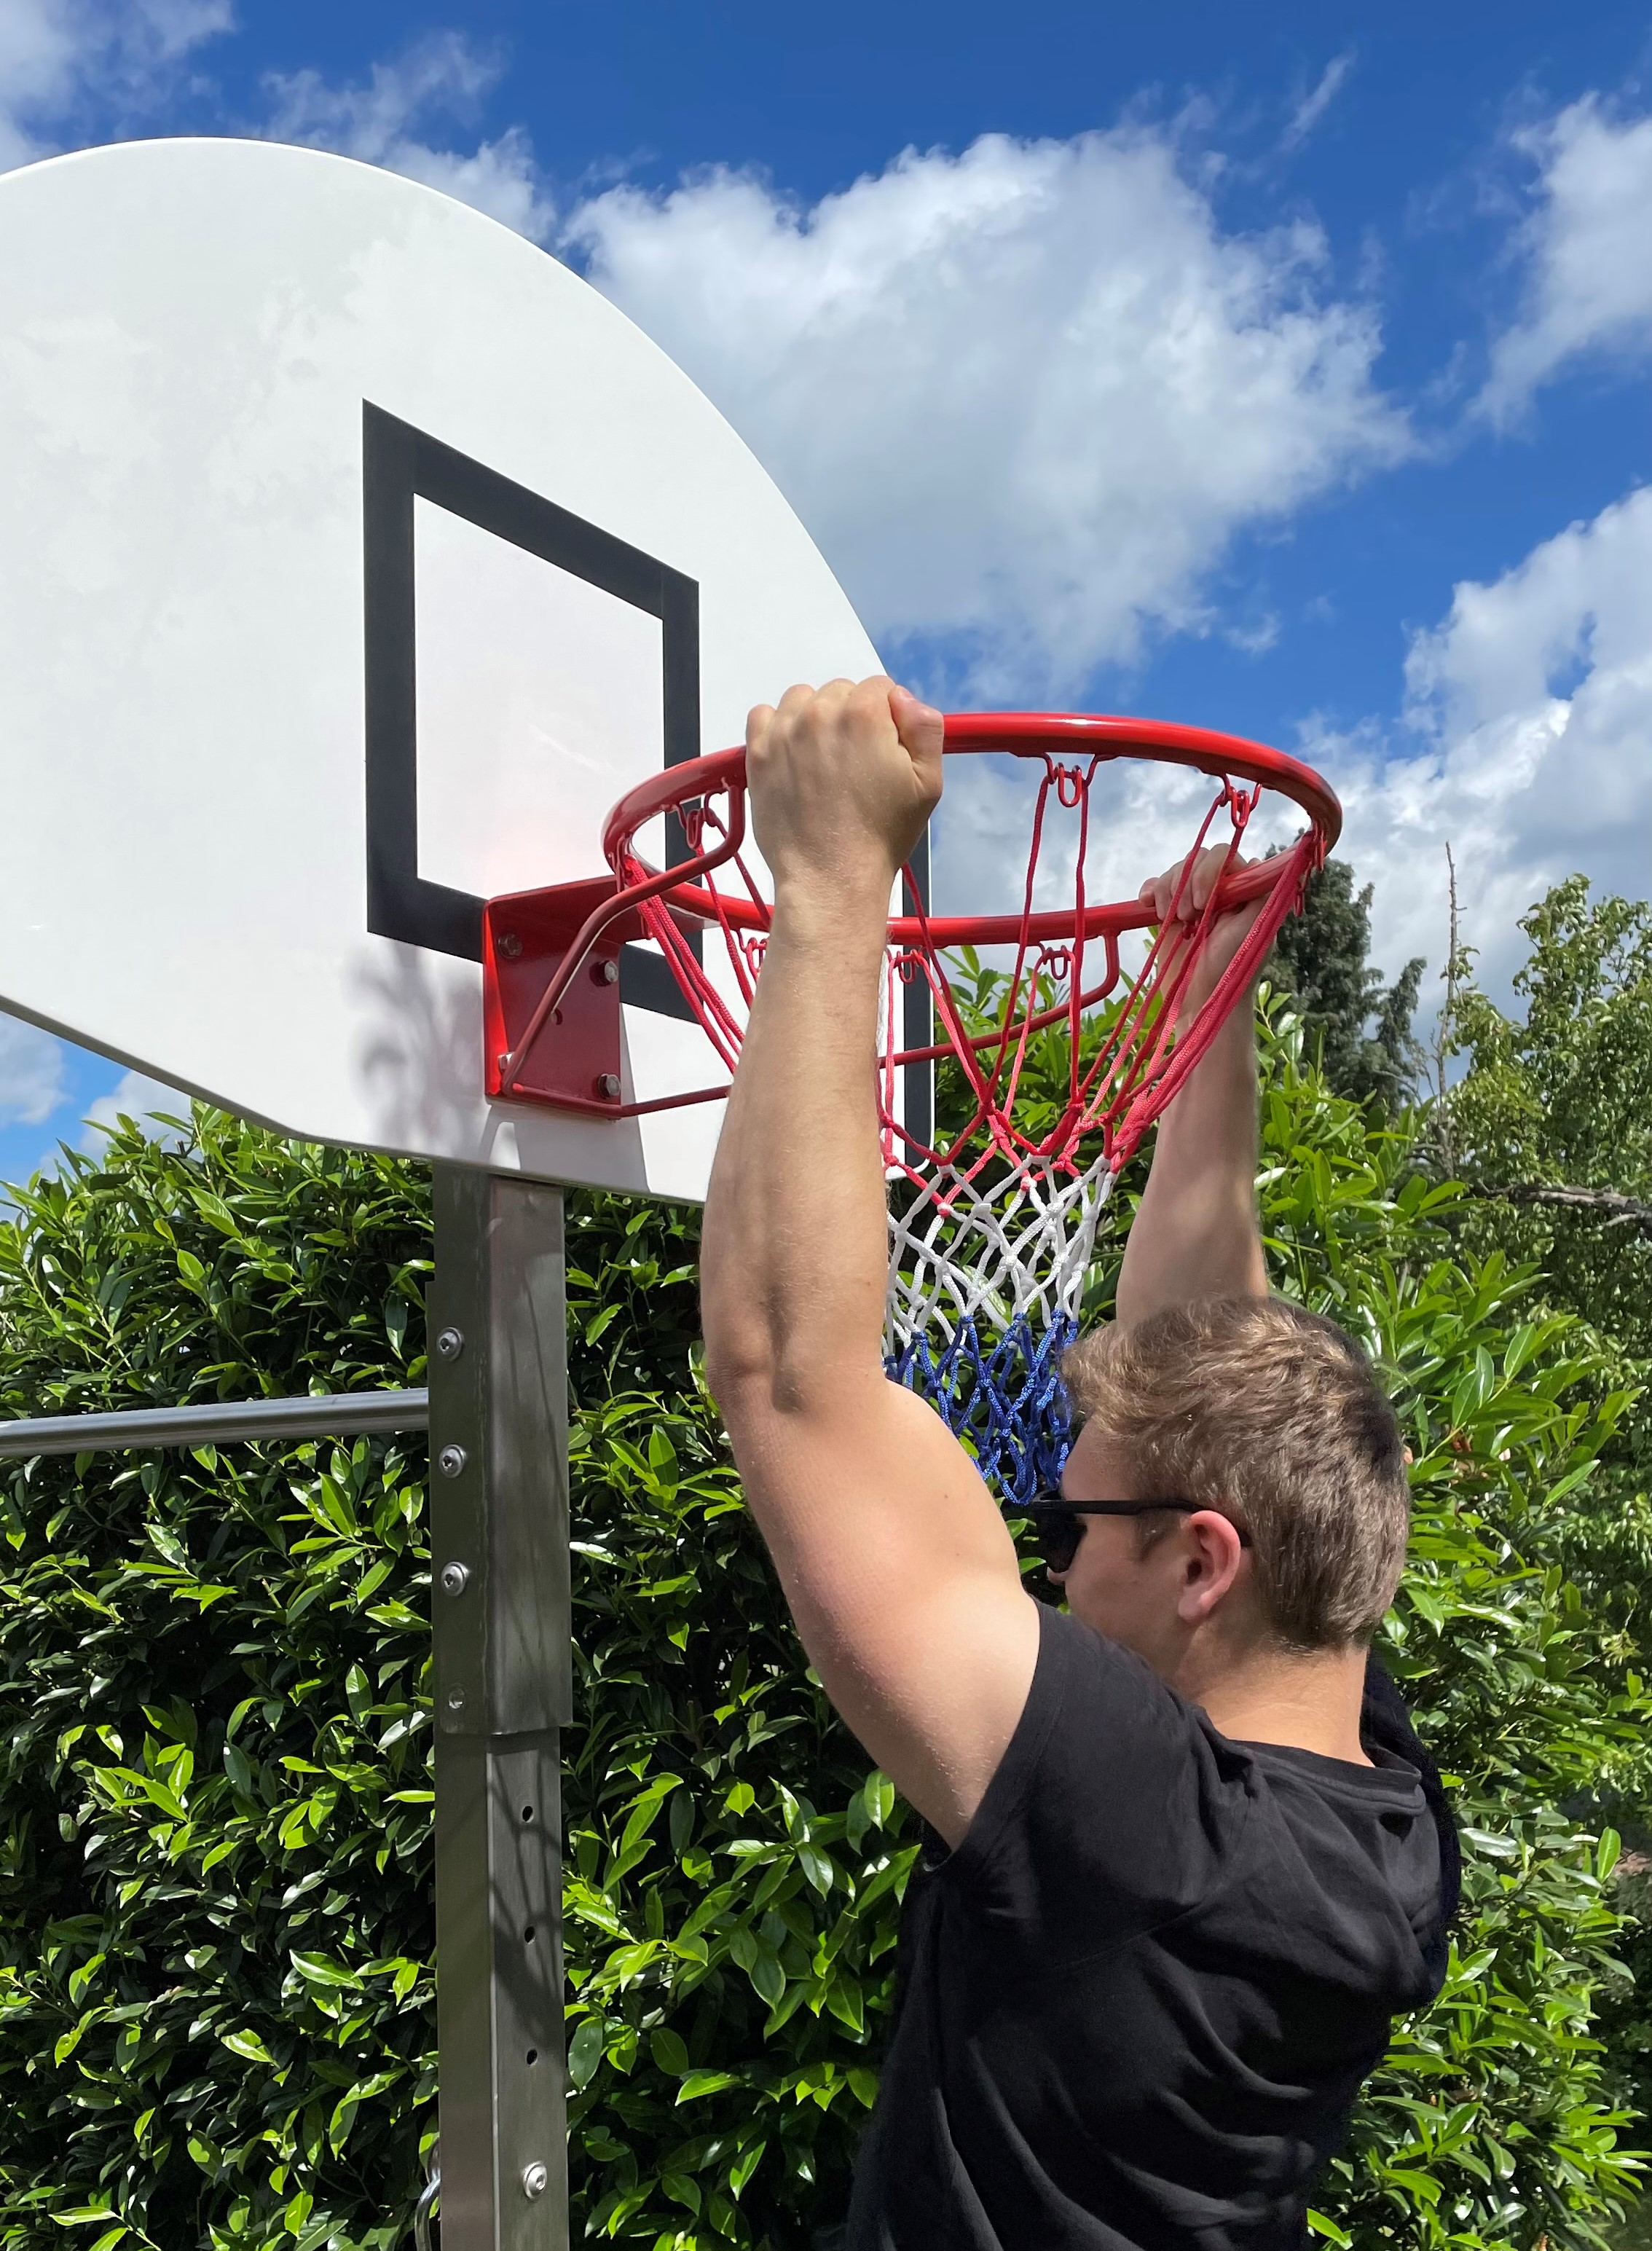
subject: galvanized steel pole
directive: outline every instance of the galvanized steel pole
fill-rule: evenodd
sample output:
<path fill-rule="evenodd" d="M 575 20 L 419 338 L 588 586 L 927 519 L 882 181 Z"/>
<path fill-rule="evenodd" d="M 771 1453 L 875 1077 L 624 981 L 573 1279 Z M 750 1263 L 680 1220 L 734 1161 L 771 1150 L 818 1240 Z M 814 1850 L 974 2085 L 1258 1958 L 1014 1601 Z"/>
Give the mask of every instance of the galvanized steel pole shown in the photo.
<path fill-rule="evenodd" d="M 442 2251 L 564 2251 L 568 2240 L 561 1929 L 559 1730 L 571 1717 L 571 1679 L 563 1196 L 556 1188 L 440 1166 L 434 1172 L 436 1269 L 430 1296 L 432 1566 L 436 1742 L 436 1888 Z"/>
<path fill-rule="evenodd" d="M 396 1391 L 312 1395 L 285 1398 L 198 1404 L 0 1421 L 0 1458 L 201 1444 L 245 1440 L 284 1443 L 301 1438 L 425 1430 L 428 1418 L 428 1394 L 423 1389 Z"/>

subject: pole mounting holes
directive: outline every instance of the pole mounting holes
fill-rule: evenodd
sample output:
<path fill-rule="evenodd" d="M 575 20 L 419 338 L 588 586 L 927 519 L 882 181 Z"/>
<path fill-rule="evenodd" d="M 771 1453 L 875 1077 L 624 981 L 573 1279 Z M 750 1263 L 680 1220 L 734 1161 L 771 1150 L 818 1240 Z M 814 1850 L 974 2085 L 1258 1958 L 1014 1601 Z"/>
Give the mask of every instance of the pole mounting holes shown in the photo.
<path fill-rule="evenodd" d="M 534 1818 L 535 1809 L 531 1804 L 522 1805 L 522 1819 L 524 1825 L 531 1823 Z"/>
<path fill-rule="evenodd" d="M 529 1924 L 524 1928 L 523 1936 L 524 1943 L 530 1946 L 536 1943 L 536 1925 Z"/>

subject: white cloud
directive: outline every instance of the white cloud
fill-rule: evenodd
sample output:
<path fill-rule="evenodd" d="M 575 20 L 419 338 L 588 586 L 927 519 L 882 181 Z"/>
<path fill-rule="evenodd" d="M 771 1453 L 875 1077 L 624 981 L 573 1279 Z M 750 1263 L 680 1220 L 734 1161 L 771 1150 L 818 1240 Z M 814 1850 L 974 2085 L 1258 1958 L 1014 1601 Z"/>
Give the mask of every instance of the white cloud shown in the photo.
<path fill-rule="evenodd" d="M 65 1099 L 68 1090 L 63 1045 L 50 1034 L 9 1015 L 0 1014 L 0 1123 L 39 1124 Z"/>
<path fill-rule="evenodd" d="M 1477 948 L 1482 981 L 1501 997 L 1526 951 L 1517 920 L 1553 883 L 1579 870 L 1600 890 L 1647 897 L 1652 845 L 1652 488 L 1551 537 L 1492 584 L 1462 583 L 1442 622 L 1414 637 L 1407 663 L 1405 724 L 1393 727 L 1374 718 L 1347 732 L 1307 724 L 1298 749 L 1338 790 L 1346 819 L 1338 850 L 1373 887 L 1372 957 L 1392 977 L 1414 954 L 1430 963 L 1422 1006 L 1432 1012 L 1448 936 L 1447 842 L 1455 855 L 1463 940 Z M 936 894 L 941 911 L 1005 911 L 1019 902 L 1032 800 L 1026 778 L 1004 762 L 953 761 L 937 833 Z M 1089 897 L 1130 897 L 1142 878 L 1185 851 L 1209 795 L 1204 782 L 1179 770 L 1125 765 L 1102 778 L 1089 864 Z M 1052 808 L 1048 875 L 1039 904 L 1072 897 L 1070 820 Z M 1261 825 L 1254 840 L 1265 845 L 1296 830 L 1295 814 Z"/>
<path fill-rule="evenodd" d="M 1297 103 L 1282 137 L 1282 145 L 1288 151 L 1300 146 L 1314 131 L 1341 90 L 1355 65 L 1352 51 L 1345 51 L 1331 59 L 1313 88 Z"/>
<path fill-rule="evenodd" d="M 875 632 L 891 639 L 964 637 L 977 697 L 1070 694 L 1100 662 L 1131 659 L 1150 633 L 1209 626 L 1208 575 L 1246 526 L 1284 522 L 1306 502 L 1407 449 L 1405 422 L 1372 382 L 1379 333 L 1372 309 L 1325 294 L 1324 238 L 1305 222 L 1255 237 L 1223 232 L 1207 189 L 1191 177 L 1174 132 L 1133 124 L 1061 142 L 985 137 L 962 154 L 906 152 L 880 173 L 803 209 L 753 176 L 720 170 L 656 197 L 624 185 L 589 199 L 573 213 L 563 239 L 586 258 L 591 276 L 694 376 L 766 461 Z"/>
<path fill-rule="evenodd" d="M 366 80 L 335 86 L 313 69 L 266 79 L 273 106 L 266 130 L 272 138 L 321 146 L 411 177 L 475 206 L 536 240 L 543 240 L 554 224 L 555 211 L 543 195 L 530 141 L 521 127 L 512 127 L 494 141 L 483 140 L 467 156 L 418 137 L 415 128 L 441 116 L 471 121 L 503 71 L 498 55 L 483 53 L 458 31 L 430 35 L 394 62 L 375 64 Z"/>
<path fill-rule="evenodd" d="M 149 115 L 176 91 L 190 55 L 203 42 L 233 27 L 231 0 L 0 0 L 0 170 L 52 152 L 64 128 L 97 115 L 105 129 Z"/>
<path fill-rule="evenodd" d="M 543 240 L 554 224 L 527 134 L 518 126 L 466 149 L 443 146 L 427 130 L 437 119 L 471 122 L 502 73 L 503 61 L 457 32 L 438 32 L 420 41 L 395 60 L 374 65 L 365 80 L 335 84 L 314 69 L 266 77 L 268 120 L 238 128 L 334 149 L 405 174 L 473 204 L 536 240 Z M 190 58 L 204 41 L 234 28 L 232 0 L 0 0 L 0 170 L 149 119 L 190 85 Z"/>
<path fill-rule="evenodd" d="M 45 144 L 38 138 L 34 121 L 60 107 L 73 82 L 76 47 L 68 28 L 66 9 L 52 0 L 6 0 L 0 10 L 0 168 L 9 169 L 44 152 Z"/>
<path fill-rule="evenodd" d="M 176 1130 L 159 1124 L 157 1112 L 187 1119 L 190 1112 L 190 1098 L 162 1082 L 135 1070 L 128 1070 L 111 1092 L 94 1100 L 83 1120 L 80 1147 L 95 1154 L 107 1146 L 107 1132 L 117 1129 L 121 1117 L 128 1118 L 143 1128 L 152 1139 L 176 1139 Z"/>
<path fill-rule="evenodd" d="M 1599 888 L 1646 897 L 1652 836 L 1652 489 L 1642 489 L 1542 544 L 1493 584 L 1462 583 L 1442 624 L 1414 639 L 1407 668 L 1410 720 L 1427 742 L 1420 753 L 1387 758 L 1379 730 L 1349 738 L 1310 735 L 1303 753 L 1324 766 L 1343 796 L 1347 816 L 1344 848 L 1362 876 L 1375 882 L 1374 950 L 1393 968 L 1417 952 L 1442 963 L 1447 925 L 1445 842 L 1453 844 L 1467 940 L 1479 948 L 1485 980 L 1500 990 L 1524 952 L 1515 920 L 1555 882 L 1580 870 Z"/>
<path fill-rule="evenodd" d="M 1593 94 L 1512 137 L 1516 149 L 1537 166 L 1536 203 L 1517 233 L 1515 248 L 1524 267 L 1524 297 L 1519 317 L 1494 344 L 1490 374 L 1479 404 L 1494 420 L 1506 421 L 1524 408 L 1536 389 L 1568 363 L 1585 354 L 1628 355 L 1652 351 L 1652 116 L 1625 116 Z"/>

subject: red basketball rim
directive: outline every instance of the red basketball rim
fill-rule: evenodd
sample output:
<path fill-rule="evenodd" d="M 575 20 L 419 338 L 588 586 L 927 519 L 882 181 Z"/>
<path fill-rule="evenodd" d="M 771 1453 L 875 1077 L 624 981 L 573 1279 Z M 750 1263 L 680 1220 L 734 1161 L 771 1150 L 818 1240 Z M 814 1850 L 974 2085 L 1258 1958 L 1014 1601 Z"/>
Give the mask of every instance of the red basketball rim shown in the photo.
<path fill-rule="evenodd" d="M 1271 746 L 1215 731 L 1120 716 L 1017 712 L 950 715 L 945 718 L 944 755 L 999 754 L 1073 764 L 1130 758 L 1182 766 L 1275 791 L 1303 809 L 1328 853 L 1341 833 L 1342 808 L 1334 793 L 1311 766 Z M 1024 938 L 1043 943 L 1073 936 L 1105 937 L 1150 925 L 1152 913 L 1138 898 L 1020 915 L 890 918 L 891 944 L 999 945 Z M 745 750 L 737 746 L 664 769 L 620 798 L 605 822 L 602 849 L 627 893 L 623 871 L 641 866 L 632 840 L 650 820 L 715 796 L 744 800 Z M 649 870 L 650 884 L 680 912 L 758 931 L 767 927 L 769 911 L 764 903 L 723 893 L 717 900 L 697 888 L 697 879 L 732 859 L 743 840 L 743 803 L 726 837 L 670 871 Z M 1282 870 L 1264 860 L 1226 880 L 1220 903 L 1235 905 L 1268 892 Z"/>
<path fill-rule="evenodd" d="M 662 770 L 619 800 L 605 823 L 602 842 L 613 888 L 593 901 L 588 883 L 523 897 L 577 904 L 577 926 L 554 945 L 555 966 L 523 1022 L 511 1023 L 496 992 L 488 1024 L 489 1091 L 599 1116 L 632 1115 L 722 1098 L 726 1084 L 631 1103 L 619 1101 L 618 994 L 603 1039 L 613 1047 L 590 1095 L 575 1084 L 537 1088 L 521 1084 L 524 1062 L 598 943 L 618 925 L 628 937 L 650 934 L 727 1070 L 732 1070 L 773 910 L 741 857 L 746 837 L 745 750 L 739 746 Z M 1309 825 L 1289 848 L 1227 875 L 1199 917 L 1202 931 L 1229 907 L 1260 900 L 1261 918 L 1172 1058 L 1156 1033 L 1150 1074 L 1159 1091 L 1146 1090 L 1136 1107 L 1149 1119 L 1192 1066 L 1215 1022 L 1230 1006 L 1341 831 L 1341 808 L 1332 791 L 1306 764 L 1270 746 L 1214 731 L 1121 716 L 986 712 L 944 719 L 946 755 L 1010 755 L 1043 767 L 1029 848 L 1035 862 L 1041 810 L 1052 789 L 1070 807 L 1083 801 L 1097 769 L 1124 758 L 1188 768 L 1213 778 L 1218 793 L 1197 834 L 1201 841 L 1225 797 L 1236 844 L 1265 790 L 1296 804 Z M 1082 847 L 1074 899 L 1068 907 L 1033 911 L 1033 862 L 1019 912 L 932 917 L 908 879 L 909 908 L 888 919 L 889 956 L 931 964 L 944 987 L 942 956 L 955 947 L 1011 947 L 1024 965 L 1029 948 L 1052 955 L 1101 940 L 1106 971 L 1099 985 L 1083 978 L 1058 1007 L 1036 1008 L 1018 1022 L 1018 1036 L 1083 1010 L 1117 983 L 1121 935 L 1152 927 L 1154 911 L 1141 898 L 1093 904 L 1084 892 Z M 944 1035 L 882 1060 L 885 1067 L 998 1045 L 1001 1034 L 968 1035 L 938 994 Z M 672 812 L 680 815 L 690 855 L 666 869 L 652 867 L 634 848 L 645 824 Z M 706 978 L 691 932 L 718 926 L 727 940 L 738 994 L 724 993 Z M 1153 939 L 1144 975 L 1163 978 L 1159 939 Z M 583 1048 L 569 1069 L 577 1082 L 587 1062 Z M 734 881 L 721 889 L 715 871 L 730 865 Z M 498 985 L 498 966 L 486 952 L 486 974 Z M 1132 1003 L 1143 998 L 1139 975 L 1130 987 Z"/>

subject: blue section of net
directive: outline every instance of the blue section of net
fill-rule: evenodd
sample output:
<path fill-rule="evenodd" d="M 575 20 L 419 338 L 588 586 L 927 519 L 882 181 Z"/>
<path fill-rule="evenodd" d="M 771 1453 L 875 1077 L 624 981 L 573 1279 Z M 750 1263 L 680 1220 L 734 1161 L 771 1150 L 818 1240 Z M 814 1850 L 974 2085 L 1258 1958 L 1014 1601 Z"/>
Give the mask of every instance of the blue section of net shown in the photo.
<path fill-rule="evenodd" d="M 884 1361 L 889 1376 L 927 1398 L 972 1453 L 989 1487 L 1006 1503 L 1026 1503 L 1036 1492 L 1055 1488 L 1071 1443 L 1070 1419 L 1059 1375 L 1061 1358 L 1079 1333 L 1077 1321 L 1062 1314 L 1040 1333 L 1026 1315 L 1017 1315 L 1005 1329 L 985 1334 L 966 1317 L 944 1340 L 917 1333 Z"/>

